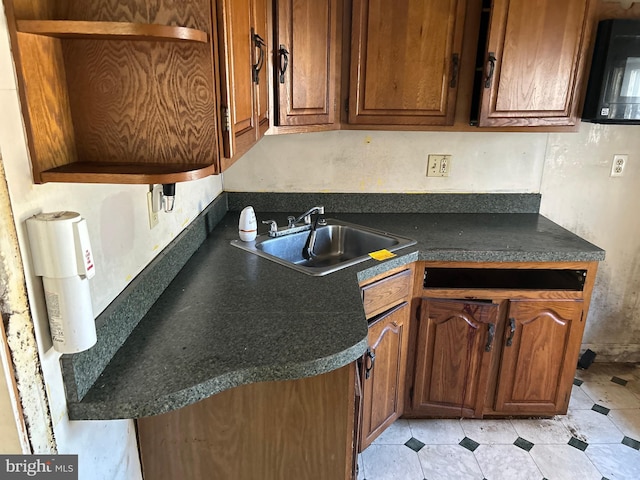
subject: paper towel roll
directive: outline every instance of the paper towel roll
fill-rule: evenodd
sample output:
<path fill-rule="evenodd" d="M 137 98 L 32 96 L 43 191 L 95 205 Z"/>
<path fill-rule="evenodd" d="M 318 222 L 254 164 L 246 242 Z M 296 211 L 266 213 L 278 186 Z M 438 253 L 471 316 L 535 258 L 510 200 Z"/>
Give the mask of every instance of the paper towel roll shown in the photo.
<path fill-rule="evenodd" d="M 53 346 L 59 353 L 76 353 L 86 350 L 95 345 L 97 339 L 89 287 L 89 279 L 76 276 L 64 278 L 53 278 L 43 277 L 43 283 Z"/>

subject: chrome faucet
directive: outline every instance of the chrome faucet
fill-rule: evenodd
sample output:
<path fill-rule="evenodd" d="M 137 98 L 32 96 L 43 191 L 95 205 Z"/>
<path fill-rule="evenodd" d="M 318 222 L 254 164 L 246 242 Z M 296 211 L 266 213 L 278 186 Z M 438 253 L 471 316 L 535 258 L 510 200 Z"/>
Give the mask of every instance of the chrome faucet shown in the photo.
<path fill-rule="evenodd" d="M 311 225 L 311 215 L 315 213 L 319 215 L 324 215 L 324 206 L 315 206 L 310 209 L 306 212 L 302 214 L 297 218 L 293 216 L 288 216 L 288 227 L 291 228 L 295 227 L 296 224 L 302 220 L 304 220 L 304 225 Z"/>
<path fill-rule="evenodd" d="M 324 215 L 324 206 L 315 206 L 298 217 L 292 216 L 287 217 L 288 223 L 287 227 L 278 228 L 278 226 L 275 220 L 265 220 L 261 223 L 269 225 L 269 230 L 268 235 L 271 237 L 278 237 L 309 230 L 313 230 L 314 233 L 317 226 L 319 225 L 323 226 L 327 224 L 326 220 L 320 216 Z M 313 214 L 317 214 L 314 224 L 311 223 L 311 217 Z M 314 234 L 313 242 L 315 242 L 315 236 Z M 302 221 L 302 225 L 298 223 Z"/>

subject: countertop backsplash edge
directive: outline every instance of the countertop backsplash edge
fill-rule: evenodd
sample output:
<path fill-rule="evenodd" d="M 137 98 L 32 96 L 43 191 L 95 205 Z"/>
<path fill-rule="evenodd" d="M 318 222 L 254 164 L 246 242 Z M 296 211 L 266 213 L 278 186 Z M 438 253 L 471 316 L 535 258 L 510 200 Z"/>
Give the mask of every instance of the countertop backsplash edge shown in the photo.
<path fill-rule="evenodd" d="M 316 205 L 323 205 L 328 216 L 332 213 L 497 213 L 539 213 L 541 194 L 537 193 L 483 193 L 479 194 L 469 193 L 293 193 L 271 192 L 228 192 L 229 211 L 241 211 L 246 205 L 252 205 L 256 211 L 285 212 L 293 214 L 305 211 Z"/>

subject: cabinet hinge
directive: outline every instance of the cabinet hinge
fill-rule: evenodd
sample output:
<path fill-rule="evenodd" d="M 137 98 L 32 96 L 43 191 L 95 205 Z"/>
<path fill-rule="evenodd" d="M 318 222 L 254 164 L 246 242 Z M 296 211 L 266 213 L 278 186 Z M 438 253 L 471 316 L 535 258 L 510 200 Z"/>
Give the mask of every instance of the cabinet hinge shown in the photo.
<path fill-rule="evenodd" d="M 349 112 L 349 99 L 348 97 L 345 101 L 344 108 L 347 115 Z"/>
<path fill-rule="evenodd" d="M 413 400 L 414 390 L 413 385 L 409 390 L 409 399 L 411 404 L 413 404 Z"/>
<path fill-rule="evenodd" d="M 229 108 L 226 106 L 222 106 L 221 109 L 221 114 L 222 130 L 226 132 L 226 131 L 230 131 L 231 127 L 230 118 Z"/>

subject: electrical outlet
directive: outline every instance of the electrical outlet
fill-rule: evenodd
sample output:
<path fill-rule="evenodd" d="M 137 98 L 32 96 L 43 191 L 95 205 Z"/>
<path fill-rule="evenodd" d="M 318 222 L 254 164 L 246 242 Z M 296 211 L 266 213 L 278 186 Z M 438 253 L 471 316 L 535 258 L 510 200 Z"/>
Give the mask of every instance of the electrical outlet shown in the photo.
<path fill-rule="evenodd" d="M 615 177 L 622 176 L 628 159 L 628 154 L 616 154 L 613 158 L 610 175 L 611 177 Z"/>
<path fill-rule="evenodd" d="M 448 177 L 449 175 L 451 164 L 451 155 L 447 154 L 443 155 L 437 155 L 432 154 L 428 155 L 427 174 L 428 177 Z"/>
<path fill-rule="evenodd" d="M 149 191 L 147 194 L 147 200 L 148 214 L 149 226 L 151 230 L 159 223 L 159 219 L 158 212 L 154 211 L 153 204 L 153 192 Z"/>

